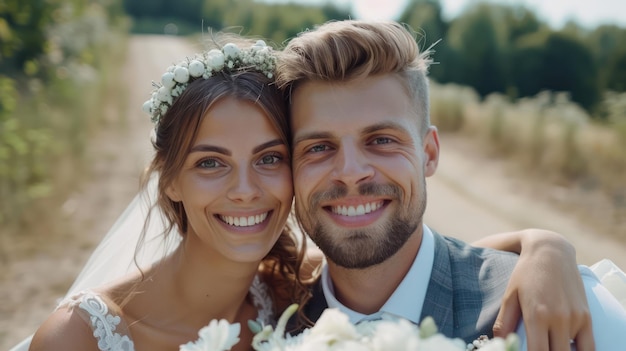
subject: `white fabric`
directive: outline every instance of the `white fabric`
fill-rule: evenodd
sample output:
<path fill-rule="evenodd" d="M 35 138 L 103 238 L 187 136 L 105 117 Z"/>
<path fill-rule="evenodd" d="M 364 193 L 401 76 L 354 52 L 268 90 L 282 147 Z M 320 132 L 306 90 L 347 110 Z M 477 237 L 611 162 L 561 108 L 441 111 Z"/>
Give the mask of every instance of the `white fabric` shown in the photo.
<path fill-rule="evenodd" d="M 152 177 L 145 191 L 137 195 L 118 219 L 92 254 L 86 264 L 65 296 L 72 296 L 75 292 L 95 287 L 119 278 L 137 269 L 134 260 L 136 246 L 143 229 L 150 207 L 154 204 L 157 184 L 157 177 Z M 180 235 L 172 233 L 166 242 L 162 239 L 165 226 L 161 211 L 156 207 L 152 212 L 150 220 L 146 229 L 146 236 L 142 251 L 137 253 L 137 260 L 140 266 L 146 267 L 175 249 L 180 241 Z"/>
<path fill-rule="evenodd" d="M 378 319 L 385 315 L 393 317 L 400 317 L 411 321 L 417 325 L 420 321 L 421 312 L 432 270 L 435 250 L 433 234 L 427 226 L 423 224 L 423 236 L 421 245 L 418 253 L 411 267 L 402 281 L 387 301 L 377 313 L 370 315 L 365 315 L 350 309 L 337 300 L 335 296 L 333 284 L 327 266 L 323 268 L 321 277 L 323 291 L 329 308 L 337 308 L 348 316 L 351 322 L 355 324 L 364 320 L 371 320 Z"/>
<path fill-rule="evenodd" d="M 151 178 L 145 191 L 136 195 L 129 205 L 115 223 L 94 251 L 74 282 L 63 298 L 67 298 L 80 291 L 96 287 L 124 276 L 137 269 L 134 261 L 136 245 L 142 232 L 149 209 L 155 201 L 154 197 L 156 193 L 157 177 Z M 137 254 L 137 261 L 140 266 L 145 267 L 159 259 L 175 249 L 180 241 L 180 236 L 175 233 L 169 237 L 168 241 L 164 241 L 162 236 L 165 226 L 160 210 L 156 209 L 152 211 L 150 220 L 147 226 L 145 241 L 142 251 Z M 28 351 L 32 335 L 9 350 L 12 351 Z"/>
<path fill-rule="evenodd" d="M 583 281 L 592 319 L 592 326 L 596 349 L 596 351 L 614 351 L 626 348 L 626 311 L 620 304 L 615 296 L 600 282 L 600 280 L 588 266 L 579 265 L 579 271 Z M 527 350 L 525 328 L 521 320 L 517 332 L 521 342 L 521 351 Z M 626 277 L 622 271 L 616 266 L 611 267 L 620 272 L 623 277 Z M 624 290 L 620 290 L 622 294 L 621 298 L 624 298 Z"/>
<path fill-rule="evenodd" d="M 626 308 L 626 274 L 609 259 L 603 259 L 590 267 L 593 272 L 599 279 L 602 284 L 620 303 L 625 310 Z"/>

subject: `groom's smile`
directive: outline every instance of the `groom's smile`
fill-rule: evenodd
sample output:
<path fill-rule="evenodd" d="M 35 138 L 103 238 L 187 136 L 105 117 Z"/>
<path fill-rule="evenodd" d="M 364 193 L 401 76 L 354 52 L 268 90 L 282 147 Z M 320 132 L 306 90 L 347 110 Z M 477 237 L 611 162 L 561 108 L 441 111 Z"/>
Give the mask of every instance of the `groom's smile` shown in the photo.
<path fill-rule="evenodd" d="M 355 228 L 369 226 L 378 220 L 383 214 L 386 207 L 391 201 L 383 199 L 374 199 L 353 197 L 351 198 L 345 198 L 329 204 L 322 204 L 322 207 L 337 225 L 350 228 Z"/>

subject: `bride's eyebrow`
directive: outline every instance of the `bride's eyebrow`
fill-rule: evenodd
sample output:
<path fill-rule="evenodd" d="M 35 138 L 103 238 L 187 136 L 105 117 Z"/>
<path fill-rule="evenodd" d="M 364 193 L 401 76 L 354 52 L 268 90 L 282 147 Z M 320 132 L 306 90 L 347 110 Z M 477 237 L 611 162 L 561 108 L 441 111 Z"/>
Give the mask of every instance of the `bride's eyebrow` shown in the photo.
<path fill-rule="evenodd" d="M 231 156 L 232 152 L 225 148 L 219 146 L 204 144 L 194 145 L 190 151 L 190 153 L 199 152 L 214 152 L 226 155 L 227 156 Z M 261 144 L 255 147 L 252 153 L 257 153 L 263 150 L 274 146 L 281 145 L 286 145 L 282 140 L 277 138 Z"/>
<path fill-rule="evenodd" d="M 285 145 L 285 144 L 282 140 L 277 138 L 278 139 L 271 140 L 260 145 L 255 147 L 253 150 L 253 154 L 255 154 L 263 150 L 274 146 L 281 145 Z"/>
<path fill-rule="evenodd" d="M 190 151 L 190 153 L 197 152 L 214 152 L 230 156 L 232 155 L 231 151 L 225 148 L 217 146 L 205 144 L 198 144 L 200 145 L 195 145 Z"/>

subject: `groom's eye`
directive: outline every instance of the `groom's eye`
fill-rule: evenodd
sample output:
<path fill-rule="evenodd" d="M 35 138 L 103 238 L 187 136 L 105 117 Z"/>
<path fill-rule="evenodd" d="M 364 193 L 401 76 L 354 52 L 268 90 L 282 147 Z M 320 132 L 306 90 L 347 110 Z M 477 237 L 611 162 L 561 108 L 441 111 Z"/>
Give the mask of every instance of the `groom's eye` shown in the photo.
<path fill-rule="evenodd" d="M 374 144 L 378 145 L 391 143 L 392 141 L 390 138 L 386 137 L 377 137 L 379 138 L 375 138 L 372 142 L 372 144 Z"/>
<path fill-rule="evenodd" d="M 328 149 L 327 145 L 321 144 L 320 144 L 312 146 L 309 150 L 309 152 L 314 153 L 325 151 Z"/>

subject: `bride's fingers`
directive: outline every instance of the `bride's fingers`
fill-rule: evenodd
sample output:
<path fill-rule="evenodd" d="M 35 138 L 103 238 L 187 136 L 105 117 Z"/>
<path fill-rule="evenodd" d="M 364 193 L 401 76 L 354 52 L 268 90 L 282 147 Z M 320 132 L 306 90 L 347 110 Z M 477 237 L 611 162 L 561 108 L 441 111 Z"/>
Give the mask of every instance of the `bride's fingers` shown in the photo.
<path fill-rule="evenodd" d="M 510 294 L 505 292 L 505 297 L 493 327 L 494 337 L 506 338 L 508 334 L 515 332 L 522 313 L 519 302 L 518 295 L 515 293 Z"/>
<path fill-rule="evenodd" d="M 532 351 L 550 351 L 550 345 L 549 332 L 547 326 L 536 323 L 528 323 L 524 319 L 525 330 L 526 328 L 526 334 L 527 350 Z"/>
<path fill-rule="evenodd" d="M 550 338 L 550 346 L 549 350 L 554 351 L 571 351 L 571 345 L 569 333 L 569 328 L 562 326 L 556 326 L 554 329 L 550 330 L 549 336 Z"/>
<path fill-rule="evenodd" d="M 595 343 L 591 323 L 589 320 L 583 327 L 578 330 L 576 335 L 571 337 L 575 338 L 576 350 L 579 351 L 595 351 Z"/>

